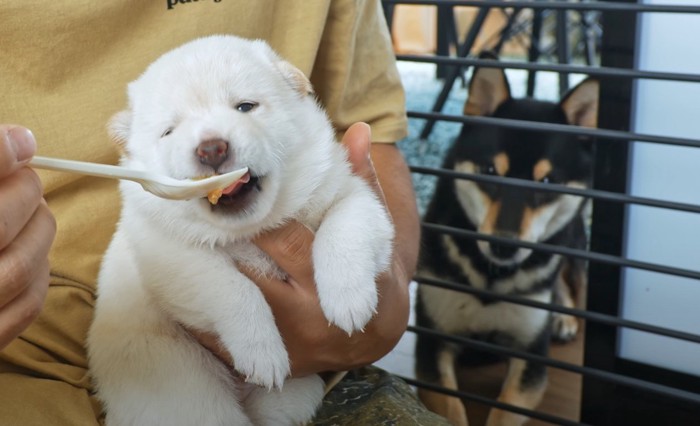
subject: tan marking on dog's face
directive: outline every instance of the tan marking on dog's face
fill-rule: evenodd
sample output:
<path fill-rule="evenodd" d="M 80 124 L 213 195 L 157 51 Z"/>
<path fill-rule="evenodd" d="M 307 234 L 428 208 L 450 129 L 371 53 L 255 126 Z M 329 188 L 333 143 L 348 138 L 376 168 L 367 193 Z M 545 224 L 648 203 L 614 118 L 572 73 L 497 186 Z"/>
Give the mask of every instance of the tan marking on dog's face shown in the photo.
<path fill-rule="evenodd" d="M 553 168 L 552 164 L 548 159 L 543 159 L 538 161 L 533 168 L 533 181 L 540 181 L 546 177 L 550 174 Z"/>
<path fill-rule="evenodd" d="M 493 163 L 497 173 L 501 176 L 505 176 L 509 170 L 509 156 L 505 153 L 500 153 L 493 157 Z"/>

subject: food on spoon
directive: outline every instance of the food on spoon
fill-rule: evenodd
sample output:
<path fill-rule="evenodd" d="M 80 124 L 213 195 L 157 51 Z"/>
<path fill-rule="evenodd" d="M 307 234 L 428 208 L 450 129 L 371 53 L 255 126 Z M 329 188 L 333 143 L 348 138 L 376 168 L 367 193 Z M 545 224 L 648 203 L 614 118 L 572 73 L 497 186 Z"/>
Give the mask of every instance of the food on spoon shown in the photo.
<path fill-rule="evenodd" d="M 209 202 L 213 205 L 216 205 L 223 194 L 223 189 L 214 189 L 207 194 L 207 198 Z"/>
<path fill-rule="evenodd" d="M 250 173 L 247 173 L 235 182 L 224 188 L 220 188 L 210 191 L 207 195 L 207 199 L 212 205 L 216 205 L 221 197 L 224 195 L 229 195 L 236 192 L 238 189 L 250 181 Z M 207 177 L 202 177 L 197 179 L 203 179 Z"/>

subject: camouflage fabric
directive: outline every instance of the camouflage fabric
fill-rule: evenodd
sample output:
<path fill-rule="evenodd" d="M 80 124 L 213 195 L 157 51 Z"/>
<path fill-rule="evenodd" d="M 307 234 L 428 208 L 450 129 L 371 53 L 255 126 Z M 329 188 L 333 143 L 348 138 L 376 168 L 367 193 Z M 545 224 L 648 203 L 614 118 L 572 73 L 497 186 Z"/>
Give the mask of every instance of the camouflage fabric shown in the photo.
<path fill-rule="evenodd" d="M 399 426 L 449 426 L 447 420 L 429 411 L 419 402 L 411 388 L 404 382 L 398 378 L 376 367 L 366 367 L 348 373 L 325 397 L 315 419 L 307 426 L 369 426 L 376 425 Z"/>

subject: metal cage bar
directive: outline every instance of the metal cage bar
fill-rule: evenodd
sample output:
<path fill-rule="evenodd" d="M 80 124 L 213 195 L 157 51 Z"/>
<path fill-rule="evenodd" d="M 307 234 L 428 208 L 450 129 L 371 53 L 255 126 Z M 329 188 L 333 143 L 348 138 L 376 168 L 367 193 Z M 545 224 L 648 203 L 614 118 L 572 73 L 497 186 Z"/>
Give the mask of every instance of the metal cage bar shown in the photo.
<path fill-rule="evenodd" d="M 610 170 L 610 163 L 626 163 L 629 142 L 643 142 L 695 148 L 700 148 L 700 140 L 640 133 L 629 131 L 630 95 L 633 81 L 642 79 L 694 83 L 700 83 L 700 74 L 639 70 L 634 68 L 636 21 L 627 28 L 619 23 L 643 13 L 700 14 L 700 6 L 641 4 L 633 0 L 572 2 L 568 1 L 440 0 L 384 0 L 386 4 L 430 5 L 440 7 L 471 6 L 483 12 L 493 8 L 548 10 L 563 14 L 567 11 L 598 11 L 610 26 L 603 25 L 604 42 L 601 67 L 575 65 L 483 60 L 470 57 L 468 51 L 459 51 L 458 57 L 397 54 L 398 61 L 429 63 L 449 67 L 449 74 L 457 74 L 465 67 L 486 67 L 589 75 L 601 79 L 601 93 L 607 93 L 604 110 L 607 125 L 597 129 L 485 117 L 453 115 L 436 112 L 408 111 L 408 118 L 435 122 L 440 121 L 505 127 L 531 131 L 547 131 L 588 137 L 594 140 L 597 147 L 597 156 L 606 160 L 596 162 L 594 176 L 597 183 L 595 189 L 580 189 L 515 179 L 470 174 L 412 164 L 410 168 L 413 173 L 525 188 L 533 190 L 576 195 L 593 199 L 596 205 L 592 222 L 593 226 L 589 250 L 582 250 L 484 235 L 477 232 L 429 223 L 422 223 L 423 231 L 494 242 L 589 260 L 589 277 L 598 281 L 618 277 L 622 268 L 635 268 L 700 280 L 700 271 L 672 267 L 665 265 L 623 258 L 621 232 L 626 205 L 638 205 L 700 214 L 700 205 L 628 195 L 626 170 Z M 586 350 L 584 367 L 479 341 L 409 325 L 408 332 L 429 334 L 454 343 L 504 356 L 517 357 L 579 374 L 583 377 L 581 423 L 505 404 L 479 395 L 439 388 L 431 384 L 403 377 L 408 383 L 472 401 L 515 412 L 552 423 L 569 425 L 602 424 L 614 416 L 614 408 L 587 405 L 586 401 L 615 397 L 619 386 L 665 398 L 670 401 L 700 407 L 700 392 L 641 379 L 621 371 L 615 361 Z M 621 327 L 700 344 L 700 335 L 625 319 L 618 317 L 619 294 L 611 294 L 609 289 L 594 287 L 585 310 L 538 302 L 515 296 L 507 296 L 431 277 L 415 276 L 415 280 L 420 286 L 427 285 L 459 291 L 481 297 L 575 316 L 587 320 L 586 345 L 610 345 Z"/>

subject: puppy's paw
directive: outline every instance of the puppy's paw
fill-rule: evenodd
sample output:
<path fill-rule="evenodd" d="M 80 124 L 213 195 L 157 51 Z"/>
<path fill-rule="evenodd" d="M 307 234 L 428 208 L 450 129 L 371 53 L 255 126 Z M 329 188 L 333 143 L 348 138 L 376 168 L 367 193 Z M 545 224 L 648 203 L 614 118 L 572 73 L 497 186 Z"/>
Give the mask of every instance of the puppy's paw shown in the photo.
<path fill-rule="evenodd" d="M 575 316 L 558 313 L 552 313 L 552 338 L 558 342 L 568 342 L 574 339 L 577 334 L 579 326 L 578 320 Z"/>
<path fill-rule="evenodd" d="M 393 249 L 393 227 L 384 209 L 363 185 L 362 180 L 355 181 L 360 187 L 358 192 L 345 198 L 330 210 L 316 234 L 313 249 L 313 259 L 317 288 L 321 306 L 329 321 L 350 334 L 354 331 L 362 329 L 376 312 L 378 294 L 375 281 L 377 276 L 389 267 Z"/>
<path fill-rule="evenodd" d="M 368 274 L 362 274 L 354 280 L 350 277 L 340 274 L 336 277 L 335 284 L 328 284 L 328 278 L 322 279 L 318 287 L 320 303 L 325 315 L 328 320 L 349 334 L 355 331 L 363 329 L 376 312 L 378 297 L 374 277 Z"/>
<path fill-rule="evenodd" d="M 262 386 L 268 389 L 276 388 L 281 389 L 284 382 L 290 374 L 290 364 L 287 352 L 280 338 L 279 342 L 260 341 L 247 343 L 242 350 L 230 350 L 233 358 L 236 370 L 245 376 L 246 382 Z"/>

